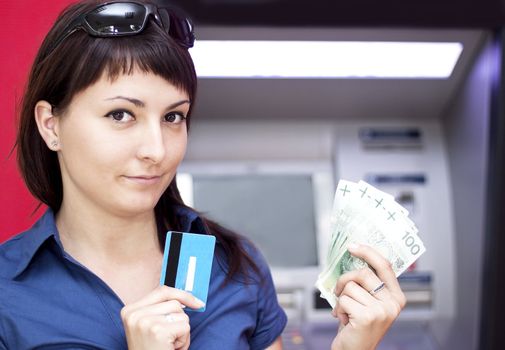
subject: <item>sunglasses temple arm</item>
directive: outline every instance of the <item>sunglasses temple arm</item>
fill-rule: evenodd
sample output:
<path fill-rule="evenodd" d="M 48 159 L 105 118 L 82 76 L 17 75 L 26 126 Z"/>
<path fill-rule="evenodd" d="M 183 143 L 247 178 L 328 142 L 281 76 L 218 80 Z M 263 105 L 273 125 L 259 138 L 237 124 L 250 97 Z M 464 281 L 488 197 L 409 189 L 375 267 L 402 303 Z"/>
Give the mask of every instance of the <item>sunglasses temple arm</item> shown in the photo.
<path fill-rule="evenodd" d="M 80 17 L 71 22 L 72 23 L 65 28 L 65 34 L 61 35 L 53 44 L 51 44 L 47 50 L 43 60 L 44 60 L 52 54 L 56 48 L 58 48 L 63 41 L 76 31 L 80 29 L 82 27 L 80 23 L 81 23 L 81 19 Z"/>
<path fill-rule="evenodd" d="M 158 13 L 159 17 L 157 20 L 159 21 L 163 29 L 164 27 L 166 31 L 168 34 L 171 23 L 170 22 L 170 16 L 167 10 L 163 8 L 158 8 Z"/>

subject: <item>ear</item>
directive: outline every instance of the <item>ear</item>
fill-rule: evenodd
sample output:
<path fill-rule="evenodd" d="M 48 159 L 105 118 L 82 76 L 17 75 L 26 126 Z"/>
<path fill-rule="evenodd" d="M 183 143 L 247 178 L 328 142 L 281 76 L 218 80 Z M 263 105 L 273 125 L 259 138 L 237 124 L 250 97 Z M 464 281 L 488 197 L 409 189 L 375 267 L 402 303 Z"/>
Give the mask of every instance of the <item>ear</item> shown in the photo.
<path fill-rule="evenodd" d="M 41 100 L 36 103 L 34 111 L 36 121 L 39 132 L 41 136 L 50 150 L 57 151 L 60 149 L 59 135 L 58 133 L 59 127 L 59 118 L 53 114 L 53 109 L 51 104 L 47 101 Z"/>

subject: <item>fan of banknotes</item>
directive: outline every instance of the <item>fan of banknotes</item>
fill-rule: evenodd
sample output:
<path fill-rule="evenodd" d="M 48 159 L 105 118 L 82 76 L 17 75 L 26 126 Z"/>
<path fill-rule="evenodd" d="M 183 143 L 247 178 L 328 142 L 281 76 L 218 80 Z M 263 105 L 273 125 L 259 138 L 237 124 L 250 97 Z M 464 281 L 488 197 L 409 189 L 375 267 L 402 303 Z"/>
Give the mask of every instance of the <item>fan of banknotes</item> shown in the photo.
<path fill-rule="evenodd" d="M 361 259 L 351 256 L 347 249 L 349 243 L 365 244 L 373 247 L 389 260 L 397 277 L 402 273 L 426 251 L 425 247 L 418 235 L 418 231 L 413 221 L 409 219 L 407 210 L 397 203 L 392 196 L 377 189 L 363 181 L 356 183 L 344 180 L 340 180 L 337 187 L 330 223 L 331 227 L 331 237 L 325 267 L 318 277 L 316 284 L 321 293 L 321 297 L 326 299 L 333 308 L 336 304 L 337 298 L 333 292 L 338 279 L 343 273 L 365 267 L 367 263 Z"/>

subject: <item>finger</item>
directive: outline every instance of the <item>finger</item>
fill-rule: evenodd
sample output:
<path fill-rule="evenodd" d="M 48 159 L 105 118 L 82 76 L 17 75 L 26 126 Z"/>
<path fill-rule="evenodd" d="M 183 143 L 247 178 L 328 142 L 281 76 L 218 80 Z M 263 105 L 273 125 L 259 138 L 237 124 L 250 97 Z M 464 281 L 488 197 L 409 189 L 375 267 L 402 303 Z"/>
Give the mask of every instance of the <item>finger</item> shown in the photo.
<path fill-rule="evenodd" d="M 174 348 L 177 350 L 185 350 L 189 349 L 190 341 L 190 332 L 186 333 L 182 336 L 177 339 L 174 343 Z"/>
<path fill-rule="evenodd" d="M 179 313 L 183 313 L 183 306 L 179 301 L 175 300 L 167 301 L 152 305 L 144 306 L 146 307 L 139 308 L 131 312 L 130 317 L 141 318 L 146 316 L 157 315 L 162 315 Z"/>
<path fill-rule="evenodd" d="M 346 295 L 344 295 L 339 299 L 339 303 L 337 309 L 337 315 L 341 315 L 347 319 L 347 322 L 343 323 L 346 326 L 349 321 L 349 319 L 353 318 L 353 315 L 358 315 L 366 313 L 366 306 L 364 306 L 352 298 Z"/>
<path fill-rule="evenodd" d="M 149 334 L 158 341 L 167 344 L 173 344 L 174 349 L 186 349 L 189 347 L 190 331 L 190 326 L 188 320 L 175 321 L 169 322 L 165 320 L 163 316 L 154 316 L 149 319 L 149 327 L 144 328 L 143 333 L 145 334 Z"/>
<path fill-rule="evenodd" d="M 338 318 L 340 326 L 339 325 L 339 328 L 344 326 L 348 324 L 349 320 L 349 318 L 347 314 L 341 310 L 336 310 L 335 313 L 336 317 Z"/>
<path fill-rule="evenodd" d="M 134 309 L 144 307 L 150 305 L 157 304 L 165 301 L 172 300 L 178 300 L 182 304 L 195 309 L 198 309 L 204 306 L 205 304 L 191 294 L 185 291 L 163 285 L 158 287 L 146 296 L 138 301 L 129 305 L 129 309 Z"/>
<path fill-rule="evenodd" d="M 190 345 L 190 338 L 189 333 L 187 336 L 183 337 L 184 339 L 181 338 L 181 339 L 176 342 L 175 347 L 176 350 L 188 350 Z"/>
<path fill-rule="evenodd" d="M 377 299 L 373 296 L 366 290 L 360 285 L 353 281 L 349 281 L 344 288 L 342 292 L 339 296 L 339 298 L 344 297 L 342 296 L 347 296 L 364 306 L 368 306 L 373 304 L 377 302 Z"/>
<path fill-rule="evenodd" d="M 189 317 L 184 313 L 170 313 L 172 314 L 167 314 L 162 316 L 162 321 L 166 323 L 170 323 L 185 322 L 189 324 Z"/>
<path fill-rule="evenodd" d="M 351 254 L 364 260 L 371 266 L 375 269 L 376 273 L 380 280 L 384 282 L 388 288 L 392 293 L 402 293 L 397 279 L 393 270 L 390 262 L 386 259 L 376 250 L 369 246 L 365 245 L 356 245 L 355 247 L 350 245 L 348 249 Z"/>
<path fill-rule="evenodd" d="M 337 303 L 335 307 L 332 311 L 332 315 L 337 318 L 338 318 L 339 322 L 339 329 L 347 324 L 349 320 L 348 316 L 340 305 L 339 304 L 337 299 Z"/>
<path fill-rule="evenodd" d="M 369 292 L 378 286 L 381 282 L 380 278 L 369 268 L 367 267 L 362 269 L 350 271 L 342 275 L 338 280 L 335 289 L 335 293 L 338 297 L 342 292 L 344 288 L 349 282 L 353 281 L 358 284 L 368 292 Z M 377 293 L 378 298 L 381 293 Z"/>
<path fill-rule="evenodd" d="M 190 328 L 189 322 L 183 321 L 178 322 L 174 322 L 170 324 L 170 327 L 167 327 L 167 330 L 170 334 L 170 339 L 173 340 L 174 348 L 177 349 L 181 349 L 185 348 L 186 342 L 187 344 L 189 340 Z"/>
<path fill-rule="evenodd" d="M 161 342 L 168 344 L 173 344 L 178 340 L 188 336 L 190 331 L 189 318 L 185 313 L 176 313 L 170 315 L 172 320 L 168 320 L 164 315 L 153 315 L 144 317 L 140 319 L 135 323 L 125 327 L 125 331 L 128 333 L 133 331 L 133 334 L 148 336 Z"/>
<path fill-rule="evenodd" d="M 186 343 L 179 349 L 181 350 L 189 350 L 190 344 L 190 336 L 188 335 Z M 180 350 L 178 349 L 177 349 L 175 350 Z"/>
<path fill-rule="evenodd" d="M 170 325 L 181 322 L 185 322 L 189 324 L 189 317 L 184 313 L 169 313 L 171 314 L 147 315 L 141 320 L 147 324 L 155 324 L 153 323 L 163 324 L 165 328 L 167 324 L 171 324 Z"/>

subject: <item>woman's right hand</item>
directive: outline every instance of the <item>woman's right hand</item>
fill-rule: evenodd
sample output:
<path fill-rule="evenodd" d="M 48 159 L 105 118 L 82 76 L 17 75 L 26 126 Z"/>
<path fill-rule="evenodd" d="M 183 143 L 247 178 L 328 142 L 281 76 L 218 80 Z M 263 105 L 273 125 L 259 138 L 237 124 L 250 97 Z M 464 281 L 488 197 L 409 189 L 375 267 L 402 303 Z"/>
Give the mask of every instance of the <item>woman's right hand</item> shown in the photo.
<path fill-rule="evenodd" d="M 190 342 L 190 330 L 189 319 L 182 309 L 187 306 L 196 309 L 203 307 L 203 303 L 189 293 L 181 290 L 165 286 L 160 286 L 140 300 L 134 303 L 125 306 L 121 311 L 121 316 L 125 331 L 129 350 L 142 350 L 146 349 L 153 350 L 159 349 L 168 350 L 188 350 Z"/>

